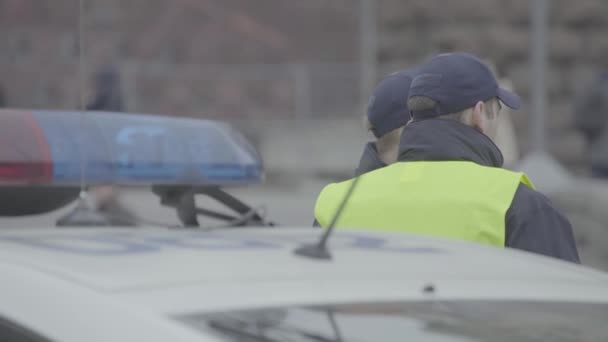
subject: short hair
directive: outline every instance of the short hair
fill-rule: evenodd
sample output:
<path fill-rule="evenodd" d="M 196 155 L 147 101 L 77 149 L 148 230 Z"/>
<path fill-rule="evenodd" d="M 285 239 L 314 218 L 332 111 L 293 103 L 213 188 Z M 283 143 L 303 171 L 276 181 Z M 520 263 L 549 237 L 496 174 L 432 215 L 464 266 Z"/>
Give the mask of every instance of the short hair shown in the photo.
<path fill-rule="evenodd" d="M 399 127 L 387 133 L 381 137 L 377 139 L 376 144 L 379 153 L 384 154 L 388 152 L 395 147 L 399 145 L 401 132 L 403 127 Z"/>
<path fill-rule="evenodd" d="M 375 145 L 380 159 L 386 162 L 391 161 L 396 158 L 396 155 L 394 156 L 389 155 L 397 150 L 400 142 L 400 138 L 402 130 L 404 126 L 392 130 L 388 132 L 380 137 L 376 139 Z M 366 127 L 369 131 L 374 127 L 366 118 Z"/>

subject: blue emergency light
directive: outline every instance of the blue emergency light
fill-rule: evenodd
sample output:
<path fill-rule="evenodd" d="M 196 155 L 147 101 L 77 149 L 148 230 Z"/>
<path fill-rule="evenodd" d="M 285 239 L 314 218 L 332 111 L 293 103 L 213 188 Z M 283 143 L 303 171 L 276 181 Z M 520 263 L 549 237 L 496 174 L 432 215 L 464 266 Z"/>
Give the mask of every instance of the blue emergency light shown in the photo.
<path fill-rule="evenodd" d="M 216 185 L 245 184 L 260 182 L 263 177 L 263 168 L 259 156 L 253 147 L 240 133 L 224 123 L 218 121 L 106 112 L 46 111 L 8 110 L 0 110 L 0 185 L 43 185 L 76 186 L 80 184 L 82 171 L 87 185 L 108 184 L 135 185 Z"/>

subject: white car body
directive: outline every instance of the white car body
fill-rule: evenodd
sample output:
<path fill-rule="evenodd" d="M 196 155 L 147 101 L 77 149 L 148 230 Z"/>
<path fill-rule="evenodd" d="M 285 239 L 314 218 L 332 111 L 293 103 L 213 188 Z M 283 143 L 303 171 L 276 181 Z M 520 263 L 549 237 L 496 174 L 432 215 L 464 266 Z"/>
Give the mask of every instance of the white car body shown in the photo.
<path fill-rule="evenodd" d="M 513 250 L 504 250 L 462 242 L 433 239 L 406 234 L 382 233 L 354 230 L 336 231 L 329 241 L 332 261 L 316 260 L 294 255 L 293 250 L 303 243 L 316 241 L 321 231 L 309 228 L 245 228 L 209 231 L 185 229 L 131 228 L 42 228 L 38 229 L 11 229 L 0 231 L 0 317 L 15 323 L 51 340 L 68 342 L 127 341 L 220 341 L 217 336 L 196 330 L 174 319 L 181 315 L 295 305 L 390 301 L 478 300 L 550 301 L 588 303 L 608 303 L 608 275 L 585 267 Z"/>

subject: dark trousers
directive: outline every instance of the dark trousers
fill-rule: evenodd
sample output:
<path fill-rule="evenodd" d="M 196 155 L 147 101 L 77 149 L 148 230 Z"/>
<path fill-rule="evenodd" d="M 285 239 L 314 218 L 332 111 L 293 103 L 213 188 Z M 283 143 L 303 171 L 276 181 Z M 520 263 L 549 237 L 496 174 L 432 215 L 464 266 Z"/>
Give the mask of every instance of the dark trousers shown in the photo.
<path fill-rule="evenodd" d="M 591 173 L 593 178 L 604 179 L 608 179 L 608 167 L 600 166 L 592 166 L 591 169 Z"/>

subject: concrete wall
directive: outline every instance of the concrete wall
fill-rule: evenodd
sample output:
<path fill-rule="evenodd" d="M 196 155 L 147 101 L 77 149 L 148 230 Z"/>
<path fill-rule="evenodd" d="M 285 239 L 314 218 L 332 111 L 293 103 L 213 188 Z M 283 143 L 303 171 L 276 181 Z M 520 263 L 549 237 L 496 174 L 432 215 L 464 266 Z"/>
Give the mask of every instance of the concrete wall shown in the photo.
<path fill-rule="evenodd" d="M 299 183 L 299 179 L 310 178 L 318 178 L 330 181 L 351 178 L 361 156 L 364 144 L 369 139 L 361 117 L 357 119 L 276 120 L 233 121 L 234 125 L 242 131 L 254 142 L 261 154 L 267 171 L 269 182 L 281 182 L 285 180 Z"/>

